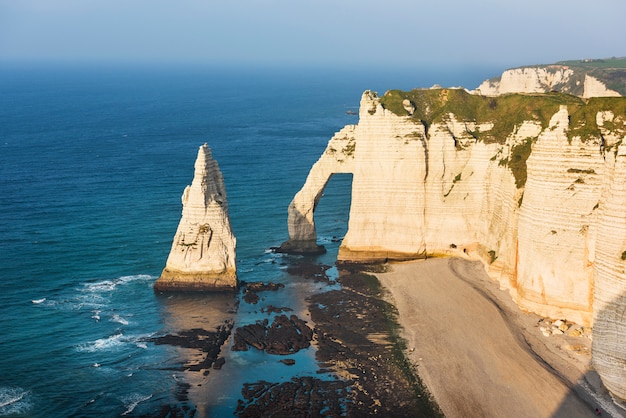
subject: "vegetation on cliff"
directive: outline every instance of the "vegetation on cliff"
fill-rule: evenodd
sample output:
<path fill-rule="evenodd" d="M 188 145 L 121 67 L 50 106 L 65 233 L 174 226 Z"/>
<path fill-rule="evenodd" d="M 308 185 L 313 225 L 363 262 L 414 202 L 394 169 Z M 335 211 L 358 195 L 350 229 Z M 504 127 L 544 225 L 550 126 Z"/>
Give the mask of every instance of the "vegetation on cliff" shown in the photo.
<path fill-rule="evenodd" d="M 586 99 L 563 93 L 533 94 L 509 94 L 493 97 L 471 94 L 462 89 L 434 89 L 415 89 L 410 91 L 392 90 L 386 92 L 380 99 L 381 106 L 397 115 L 406 116 L 426 127 L 427 132 L 432 124 L 450 122 L 452 114 L 457 121 L 467 122 L 467 133 L 479 142 L 505 144 L 508 137 L 525 121 L 532 121 L 540 124 L 543 130 L 548 128 L 550 119 L 563 105 L 567 106 L 570 122 L 567 134 L 570 140 L 578 136 L 582 141 L 601 140 L 602 135 L 596 119 L 598 112 L 609 111 L 614 115 L 613 121 L 604 121 L 604 129 L 626 136 L 626 97 L 601 97 Z M 518 144 L 514 144 L 509 155 L 501 160 L 499 164 L 508 166 L 514 175 L 517 187 L 522 188 L 526 181 L 526 162 L 536 138 L 528 138 Z M 414 109 L 412 115 L 407 111 L 407 99 Z M 492 125 L 492 129 L 480 131 L 480 126 Z"/>
<path fill-rule="evenodd" d="M 380 99 L 382 106 L 400 116 L 408 116 L 407 111 L 403 105 L 403 100 L 409 100 L 416 109 L 410 117 L 424 124 L 427 128 L 436 123 L 446 122 L 452 112 L 459 121 L 475 122 L 476 124 L 493 123 L 493 128 L 482 133 L 478 128 L 474 131 L 468 131 L 475 139 L 489 143 L 494 142 L 504 144 L 508 136 L 525 121 L 535 121 L 540 123 L 543 129 L 547 128 L 551 117 L 558 111 L 561 105 L 566 105 L 570 116 L 570 128 L 568 136 L 572 138 L 579 135 L 583 140 L 593 137 L 600 138 L 600 130 L 596 123 L 597 112 L 610 110 L 616 115 L 626 115 L 626 98 L 616 97 L 593 98 L 587 100 L 563 93 L 535 94 L 509 94 L 496 97 L 489 97 L 471 94 L 461 89 L 415 89 L 410 91 L 392 90 L 386 92 Z"/>

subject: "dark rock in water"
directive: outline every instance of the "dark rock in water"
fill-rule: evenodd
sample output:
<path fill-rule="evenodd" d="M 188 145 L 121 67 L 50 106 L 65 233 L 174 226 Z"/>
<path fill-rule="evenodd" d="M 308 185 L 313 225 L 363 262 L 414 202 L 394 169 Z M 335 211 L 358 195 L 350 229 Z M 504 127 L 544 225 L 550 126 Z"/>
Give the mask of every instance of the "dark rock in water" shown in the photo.
<path fill-rule="evenodd" d="M 243 298 L 246 303 L 251 304 L 255 304 L 258 302 L 259 298 L 259 296 L 254 292 L 245 290 L 245 293 Z"/>
<path fill-rule="evenodd" d="M 210 331 L 202 329 L 194 329 L 181 331 L 178 335 L 170 334 L 163 336 L 146 339 L 145 341 L 152 342 L 156 345 L 168 345 L 177 346 L 185 348 L 194 348 L 206 353 L 206 357 L 198 363 L 185 366 L 186 370 L 195 371 L 208 370 L 218 358 L 222 347 L 230 335 L 233 327 L 233 321 L 227 321 L 222 325 L 217 327 L 216 331 Z"/>
<path fill-rule="evenodd" d="M 195 417 L 196 410 L 187 405 L 177 406 L 179 405 L 163 405 L 158 412 L 152 414 L 146 415 L 141 415 L 140 418 L 170 418 L 187 417 L 191 418 Z"/>
<path fill-rule="evenodd" d="M 296 361 L 293 359 L 280 359 L 282 360 L 278 360 L 282 363 L 289 366 L 294 365 L 295 365 Z"/>
<path fill-rule="evenodd" d="M 349 391 L 347 382 L 322 380 L 311 377 L 299 377 L 283 383 L 272 383 L 264 381 L 245 384 L 242 393 L 244 400 L 239 400 L 235 415 L 241 417 L 257 417 L 262 416 L 285 417 L 337 417 L 344 416 L 347 409 Z"/>
<path fill-rule="evenodd" d="M 328 283 L 330 280 L 326 273 L 326 272 L 331 266 L 320 264 L 316 264 L 309 262 L 304 261 L 298 264 L 295 264 L 288 267 L 287 272 L 292 275 L 302 277 L 306 279 L 313 280 L 317 282 L 324 282 Z"/>
<path fill-rule="evenodd" d="M 261 281 L 255 282 L 248 282 L 242 281 L 240 286 L 246 290 L 256 292 L 264 291 L 269 290 L 274 291 L 279 289 L 284 288 L 284 284 L 280 283 L 276 283 L 270 282 L 266 284 Z"/>
<path fill-rule="evenodd" d="M 190 388 L 190 384 L 182 382 L 178 382 L 177 384 L 176 395 L 177 400 L 182 402 L 184 401 L 188 401 L 188 391 Z"/>
<path fill-rule="evenodd" d="M 275 307 L 272 305 L 270 305 L 265 308 L 261 308 L 261 312 L 268 313 L 275 313 L 288 312 L 293 311 L 293 309 L 286 307 Z"/>
<path fill-rule="evenodd" d="M 324 380 L 311 377 L 297 377 L 288 382 L 274 383 L 263 381 L 245 384 L 234 415 L 241 417 L 274 416 L 279 417 L 311 416 L 340 417 L 360 417 L 371 416 L 394 417 L 441 417 L 442 415 L 423 386 L 413 367 L 403 355 L 402 344 L 397 335 L 396 309 L 384 299 L 384 292 L 375 276 L 360 273 L 356 265 L 352 271 L 341 270 L 338 281 L 343 287 L 307 297 L 311 318 L 315 325 L 316 343 L 318 347 L 316 358 L 320 366 L 318 373 L 330 373 L 336 376 L 350 376 L 343 380 Z M 267 319 L 235 330 L 235 343 L 247 350 L 248 341 L 254 341 L 258 347 L 264 347 L 270 331 Z M 315 277 L 323 268 L 309 263 L 306 267 L 298 266 L 299 271 L 310 277 Z M 289 364 L 289 359 L 283 359 L 282 363 Z M 281 324 L 287 317 L 282 315 Z"/>
<path fill-rule="evenodd" d="M 398 339 L 395 307 L 383 299 L 383 291 L 376 277 L 366 273 L 345 273 L 338 278 L 343 288 L 314 295 L 310 298 L 309 310 L 316 325 L 317 346 L 316 357 L 323 370 L 351 376 L 349 382 L 351 403 L 347 405 L 346 416 L 392 416 L 396 417 L 441 416 L 437 406 L 431 402 L 429 395 L 412 366 L 402 354 L 402 342 Z"/>
<path fill-rule="evenodd" d="M 266 284 L 260 281 L 247 283 L 249 282 L 242 281 L 239 286 L 243 289 L 244 295 L 243 299 L 247 303 L 252 304 L 256 304 L 259 299 L 257 292 L 266 291 L 275 291 L 285 287 L 280 283 L 274 283 L 270 282 Z"/>
<path fill-rule="evenodd" d="M 270 354 L 277 354 L 281 355 L 292 354 L 304 348 L 308 348 L 313 335 L 313 330 L 306 325 L 306 321 L 299 319 L 295 314 L 288 318 L 286 315 L 278 315 L 270 327 L 268 320 L 258 321 L 254 324 L 247 325 L 237 328 L 235 332 L 234 343 L 232 349 L 234 351 L 247 351 L 249 346 L 265 351 Z"/>
<path fill-rule="evenodd" d="M 223 357 L 218 357 L 213 364 L 213 369 L 218 370 L 220 370 L 225 363 L 225 358 Z"/>
<path fill-rule="evenodd" d="M 318 245 L 315 240 L 288 240 L 279 247 L 274 250 L 277 253 L 282 253 L 294 255 L 320 255 L 326 253 L 326 248 L 322 245 Z"/>

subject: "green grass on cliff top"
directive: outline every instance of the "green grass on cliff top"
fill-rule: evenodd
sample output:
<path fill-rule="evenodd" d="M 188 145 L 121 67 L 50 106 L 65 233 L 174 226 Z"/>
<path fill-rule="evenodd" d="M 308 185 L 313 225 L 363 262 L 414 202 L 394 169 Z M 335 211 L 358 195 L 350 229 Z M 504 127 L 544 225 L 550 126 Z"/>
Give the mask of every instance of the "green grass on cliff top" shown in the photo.
<path fill-rule="evenodd" d="M 400 116 L 408 115 L 401 102 L 407 98 L 415 107 L 415 112 L 411 117 L 425 125 L 427 129 L 434 123 L 439 123 L 447 120 L 452 112 L 459 121 L 472 121 L 479 124 L 491 122 L 494 126 L 491 130 L 483 132 L 477 131 L 467 131 L 477 139 L 489 143 L 504 143 L 508 135 L 524 121 L 538 121 L 544 129 L 548 127 L 550 118 L 559 110 L 560 105 L 566 105 L 570 116 L 570 124 L 569 137 L 580 136 L 583 140 L 599 136 L 600 132 L 596 124 L 596 113 L 602 110 L 612 110 L 615 116 L 626 118 L 626 97 L 582 99 L 578 97 L 561 93 L 537 94 L 511 94 L 494 97 L 488 97 L 470 94 L 463 89 L 417 89 L 409 91 L 391 90 L 379 99 L 383 107 Z"/>
<path fill-rule="evenodd" d="M 614 58 L 598 59 L 574 60 L 560 61 L 554 64 L 559 65 L 566 65 L 572 67 L 597 68 L 613 68 L 626 69 L 626 57 L 619 57 L 621 58 L 612 57 Z"/>

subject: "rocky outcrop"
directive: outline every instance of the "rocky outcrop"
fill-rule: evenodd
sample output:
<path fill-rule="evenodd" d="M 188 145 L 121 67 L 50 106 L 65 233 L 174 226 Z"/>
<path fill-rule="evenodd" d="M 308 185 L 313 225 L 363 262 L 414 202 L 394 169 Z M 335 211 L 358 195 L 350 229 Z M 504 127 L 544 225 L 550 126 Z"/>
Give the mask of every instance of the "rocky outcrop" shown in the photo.
<path fill-rule="evenodd" d="M 182 291 L 206 291 L 234 289 L 237 285 L 235 247 L 237 242 L 231 230 L 226 192 L 222 175 L 217 163 L 213 158 L 209 146 L 205 144 L 199 148 L 195 166 L 194 178 L 191 185 L 186 187 L 182 196 L 183 211 L 164 270 L 154 286 L 157 291 L 177 290 Z"/>
<path fill-rule="evenodd" d="M 352 194 L 348 231 L 340 247 L 338 259 L 348 262 L 366 262 L 452 255 L 482 260 L 491 277 L 508 290 L 521 308 L 553 319 L 566 319 L 587 327 L 597 320 L 594 343 L 603 360 L 598 361 L 598 370 L 612 368 L 613 372 L 601 373 L 604 379 L 626 382 L 624 367 L 614 367 L 626 358 L 625 340 L 626 329 L 620 316 L 625 307 L 626 279 L 624 273 L 626 254 L 626 197 L 620 194 L 624 189 L 625 152 L 626 124 L 626 99 L 596 98 L 587 101 L 558 93 L 488 97 L 472 95 L 460 89 L 433 89 L 408 92 L 388 91 L 382 98 L 369 91 L 362 95 L 359 122 L 336 135 L 310 173 L 303 189 L 294 197 L 289 210 L 290 241 L 282 246 L 287 249 L 293 241 L 315 243 L 314 209 L 330 176 L 337 172 L 353 173 Z M 338 153 L 337 138 L 350 143 L 350 158 L 344 153 Z M 610 390 L 624 398 L 624 386 Z"/>
<path fill-rule="evenodd" d="M 580 68 L 574 68 L 564 65 L 550 65 L 546 66 L 526 67 L 505 70 L 500 77 L 484 81 L 475 91 L 475 93 L 490 96 L 514 93 L 545 93 L 556 91 L 587 98 L 592 97 L 614 97 L 621 96 L 620 93 L 607 87 L 606 83 L 602 81 Z"/>

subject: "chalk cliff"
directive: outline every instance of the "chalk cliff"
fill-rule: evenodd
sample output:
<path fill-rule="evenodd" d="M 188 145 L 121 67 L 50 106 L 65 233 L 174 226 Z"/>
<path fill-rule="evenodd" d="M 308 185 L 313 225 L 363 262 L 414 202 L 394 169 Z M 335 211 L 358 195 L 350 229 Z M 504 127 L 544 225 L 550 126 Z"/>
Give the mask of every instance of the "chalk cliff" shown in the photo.
<path fill-rule="evenodd" d="M 615 97 L 622 96 L 619 92 L 608 87 L 606 82 L 599 79 L 603 74 L 595 75 L 583 69 L 564 65 L 550 65 L 546 66 L 525 67 L 505 70 L 500 77 L 484 81 L 474 93 L 490 96 L 496 96 L 511 93 L 545 93 L 556 91 L 575 95 L 586 98 L 595 97 Z M 620 84 L 624 84 L 622 73 Z"/>
<path fill-rule="evenodd" d="M 211 151 L 206 143 L 198 149 L 194 177 L 191 185 L 186 187 L 182 196 L 182 214 L 164 270 L 154 286 L 156 290 L 204 291 L 233 289 L 237 286 L 235 249 L 236 241 L 231 230 L 226 192 L 222 175 L 217 163 L 212 157 Z"/>
<path fill-rule="evenodd" d="M 347 233 L 340 247 L 338 258 L 349 263 L 407 259 L 429 256 L 454 255 L 482 260 L 491 277 L 508 290 L 521 308 L 554 319 L 565 319 L 589 326 L 596 320 L 594 339 L 598 369 L 612 370 L 600 374 L 614 393 L 626 399 L 626 343 L 626 326 L 621 316 L 626 306 L 626 187 L 626 98 L 594 98 L 586 100 L 559 93 L 489 97 L 470 94 L 460 89 L 432 89 L 407 92 L 390 91 L 380 98 L 369 90 L 362 95 L 358 124 L 348 126 L 334 136 L 289 207 L 289 239 L 282 248 L 313 248 L 316 238 L 314 209 L 330 176 L 337 172 L 353 173 L 352 198 Z"/>
<path fill-rule="evenodd" d="M 626 400 L 626 232 L 626 142 L 618 147 L 617 156 L 608 155 L 614 168 L 607 173 L 607 187 L 603 194 L 597 231 L 598 238 L 596 248 L 594 304 L 594 324 L 592 350 L 593 354 L 592 360 L 595 368 L 602 377 L 605 384 L 612 393 L 622 399 Z"/>

